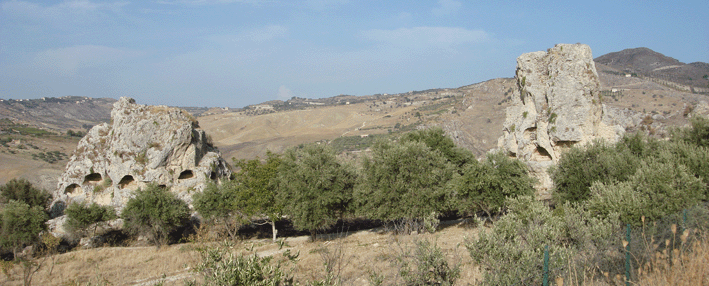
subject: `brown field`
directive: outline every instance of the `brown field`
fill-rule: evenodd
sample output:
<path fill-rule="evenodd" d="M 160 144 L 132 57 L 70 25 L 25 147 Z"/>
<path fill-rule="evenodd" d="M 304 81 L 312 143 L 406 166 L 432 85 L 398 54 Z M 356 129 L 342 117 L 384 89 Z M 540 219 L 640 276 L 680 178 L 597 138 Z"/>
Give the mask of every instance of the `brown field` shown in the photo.
<path fill-rule="evenodd" d="M 312 243 L 309 236 L 287 237 L 282 248 L 267 239 L 248 239 L 231 244 L 231 251 L 245 255 L 273 256 L 276 260 L 285 261 L 281 254 L 287 251 L 300 254 L 296 264 L 284 263 L 284 268 L 292 274 L 297 282 L 303 283 L 323 279 L 326 274 L 324 263 L 327 259 L 335 265 L 335 270 L 343 285 L 371 285 L 370 276 L 373 272 L 385 277 L 384 285 L 398 285 L 403 282 L 397 277 L 398 267 L 393 261 L 412 248 L 416 240 L 428 240 L 440 247 L 451 265 L 459 265 L 462 271 L 455 285 L 481 285 L 482 273 L 480 268 L 472 261 L 464 244 L 466 238 L 475 238 L 479 231 L 489 231 L 488 227 L 468 227 L 457 221 L 444 223 L 435 234 L 393 235 L 380 229 L 323 235 Z M 193 270 L 200 259 L 197 247 L 220 245 L 214 242 L 193 242 L 166 246 L 161 248 L 149 246 L 141 247 L 107 247 L 77 250 L 49 257 L 31 281 L 35 285 L 154 285 L 160 283 L 164 285 L 183 285 L 186 280 L 200 280 L 200 275 Z M 651 261 L 638 270 L 640 279 L 632 285 L 709 285 L 709 236 L 705 234 L 701 238 L 687 247 L 675 250 L 671 256 L 665 251 L 657 251 Z M 563 283 L 566 285 L 618 285 L 625 284 L 621 276 Z M 0 285 L 23 285 L 19 275 L 20 267 L 16 266 L 9 271 L 10 277 L 0 273 Z M 648 249 L 652 254 L 656 250 Z"/>
<path fill-rule="evenodd" d="M 281 253 L 289 249 L 293 253 L 300 253 L 299 260 L 295 265 L 287 265 L 297 281 L 305 282 L 323 278 L 325 274 L 323 255 L 324 251 L 334 252 L 341 250 L 342 255 L 336 261 L 342 264 L 341 278 L 344 285 L 369 285 L 368 277 L 371 271 L 375 271 L 387 277 L 391 282 L 395 282 L 397 269 L 392 263 L 394 257 L 404 250 L 410 249 L 416 239 L 426 239 L 436 242 L 446 255 L 449 261 L 462 264 L 462 270 L 458 285 L 474 284 L 481 276 L 478 268 L 473 264 L 463 244 L 465 237 L 475 236 L 479 229 L 466 227 L 456 224 L 449 224 L 433 234 L 405 235 L 393 235 L 380 229 L 335 234 L 328 237 L 324 236 L 312 243 L 309 236 L 291 237 L 286 238 L 284 247 L 280 250 L 278 245 L 267 239 L 251 239 L 238 242 L 232 247 L 233 251 L 247 255 L 255 253 L 261 256 L 272 255 L 278 258 L 282 257 Z M 184 280 L 192 280 L 200 277 L 191 270 L 200 259 L 196 248 L 205 244 L 199 243 L 186 243 L 167 246 L 160 248 L 150 246 L 142 247 L 108 247 L 78 250 L 56 255 L 46 260 L 31 282 L 35 285 L 151 285 L 162 281 L 166 285 L 183 285 Z M 12 271 L 12 278 L 0 274 L 1 285 L 22 285 L 22 280 L 18 275 L 21 267 L 16 266 Z"/>

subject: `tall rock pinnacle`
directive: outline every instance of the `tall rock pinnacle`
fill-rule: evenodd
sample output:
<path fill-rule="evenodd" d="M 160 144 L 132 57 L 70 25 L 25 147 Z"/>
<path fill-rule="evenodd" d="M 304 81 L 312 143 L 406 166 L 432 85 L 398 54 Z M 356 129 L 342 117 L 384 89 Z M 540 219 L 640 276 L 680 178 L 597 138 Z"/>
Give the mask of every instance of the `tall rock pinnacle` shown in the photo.
<path fill-rule="evenodd" d="M 590 47 L 582 44 L 558 44 L 546 52 L 542 51 L 523 54 L 517 60 L 516 80 L 518 89 L 514 93 L 512 106 L 507 108 L 503 134 L 498 140 L 498 148 L 523 161 L 529 166 L 531 174 L 538 179 L 537 196 L 542 199 L 549 199 L 553 184 L 546 170 L 558 161 L 563 150 L 577 144 L 586 144 L 599 137 L 614 142 L 625 131 L 619 126 L 609 127 L 602 122 L 603 110 L 600 97 L 600 84 Z"/>

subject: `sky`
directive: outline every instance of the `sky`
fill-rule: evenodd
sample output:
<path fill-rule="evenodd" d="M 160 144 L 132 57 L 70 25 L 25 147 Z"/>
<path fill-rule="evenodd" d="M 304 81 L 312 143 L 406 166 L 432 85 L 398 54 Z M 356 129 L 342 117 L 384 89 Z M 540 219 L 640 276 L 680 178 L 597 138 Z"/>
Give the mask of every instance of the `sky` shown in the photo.
<path fill-rule="evenodd" d="M 366 95 L 463 86 L 495 78 L 514 76 L 517 57 L 524 53 L 545 50 L 559 43 L 581 43 L 590 45 L 595 57 L 629 48 L 646 47 L 686 63 L 709 60 L 709 4 L 705 1 L 627 1 L 529 1 L 525 0 L 471 1 L 441 0 L 424 1 L 368 0 L 132 0 L 96 0 L 28 1 L 0 0 L 0 99 L 17 99 L 69 96 L 112 97 L 129 96 L 144 104 L 207 107 L 240 107 L 276 99 L 285 100 L 292 97 L 321 98 L 342 94 Z"/>

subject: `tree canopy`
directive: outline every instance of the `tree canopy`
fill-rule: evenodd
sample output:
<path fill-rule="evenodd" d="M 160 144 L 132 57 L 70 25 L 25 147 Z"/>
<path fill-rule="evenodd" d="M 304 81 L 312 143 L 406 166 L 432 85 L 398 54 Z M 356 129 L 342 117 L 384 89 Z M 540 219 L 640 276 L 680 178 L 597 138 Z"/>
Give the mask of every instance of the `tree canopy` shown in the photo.
<path fill-rule="evenodd" d="M 186 223 L 190 215 L 188 205 L 183 201 L 178 198 L 166 188 L 160 187 L 154 184 L 150 184 L 144 190 L 138 189 L 135 197 L 129 200 L 121 215 L 124 220 L 124 228 L 130 233 L 136 235 L 146 235 L 151 242 L 159 246 L 168 242 L 169 234 Z"/>
<path fill-rule="evenodd" d="M 38 206 L 45 210 L 53 197 L 46 191 L 35 187 L 27 180 L 23 178 L 19 179 L 13 178 L 4 185 L 0 186 L 0 198 L 2 201 L 7 202 L 14 200 L 26 203 L 31 207 Z"/>
<path fill-rule="evenodd" d="M 286 151 L 283 155 L 282 161 L 278 169 L 278 175 L 275 181 L 277 188 L 277 203 L 283 206 L 283 211 L 290 219 L 297 230 L 309 230 L 313 236 L 317 231 L 332 226 L 347 212 L 352 197 L 352 193 L 356 180 L 356 173 L 351 166 L 342 164 L 338 161 L 336 155 L 332 149 L 324 145 L 316 144 L 306 144 Z"/>
<path fill-rule="evenodd" d="M 379 219 L 391 221 L 401 219 L 420 219 L 434 212 L 441 212 L 446 210 L 446 201 L 449 196 L 447 185 L 454 175 L 456 168 L 441 151 L 430 148 L 424 143 L 413 140 L 404 140 L 400 142 L 382 141 L 377 142 L 372 149 L 372 158 L 365 158 L 362 163 L 362 176 L 355 193 L 359 214 L 375 219 Z"/>

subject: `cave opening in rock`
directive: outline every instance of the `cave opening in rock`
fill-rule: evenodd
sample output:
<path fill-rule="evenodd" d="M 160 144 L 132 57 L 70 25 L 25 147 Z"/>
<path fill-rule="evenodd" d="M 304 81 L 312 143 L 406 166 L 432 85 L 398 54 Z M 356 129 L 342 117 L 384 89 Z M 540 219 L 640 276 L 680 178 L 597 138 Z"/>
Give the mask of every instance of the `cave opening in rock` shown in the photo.
<path fill-rule="evenodd" d="M 215 181 L 217 180 L 217 176 L 216 172 L 212 171 L 210 174 L 210 179 Z"/>
<path fill-rule="evenodd" d="M 119 187 L 122 189 L 126 188 L 126 187 L 135 181 L 132 175 L 126 175 L 121 179 L 119 183 Z"/>
<path fill-rule="evenodd" d="M 81 188 L 78 184 L 74 183 L 65 188 L 65 194 L 73 195 L 78 193 L 81 192 Z"/>
<path fill-rule="evenodd" d="M 84 184 L 89 183 L 96 183 L 101 181 L 102 179 L 102 178 L 101 174 L 97 173 L 92 173 L 90 174 L 85 176 Z"/>
<path fill-rule="evenodd" d="M 552 157 L 546 149 L 540 146 L 537 146 L 536 150 L 537 154 L 543 158 L 544 160 L 548 160 L 551 161 L 552 159 Z"/>
<path fill-rule="evenodd" d="M 179 179 L 189 179 L 194 177 L 192 170 L 186 170 L 182 172 L 181 172 L 178 178 Z"/>

